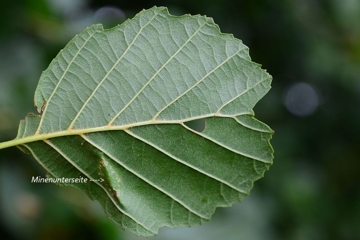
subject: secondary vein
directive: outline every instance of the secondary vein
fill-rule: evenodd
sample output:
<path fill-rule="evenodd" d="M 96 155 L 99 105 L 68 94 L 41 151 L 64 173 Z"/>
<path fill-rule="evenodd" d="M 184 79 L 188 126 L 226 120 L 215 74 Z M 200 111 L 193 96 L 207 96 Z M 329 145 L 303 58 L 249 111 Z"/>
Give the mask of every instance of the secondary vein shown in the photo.
<path fill-rule="evenodd" d="M 145 177 L 135 171 L 131 168 L 125 165 L 119 160 L 114 156 L 109 153 L 107 153 L 105 149 L 103 149 L 98 145 L 94 142 L 92 141 L 84 135 L 85 136 L 82 136 L 86 141 L 96 148 L 100 150 L 110 158 L 112 159 L 121 166 L 125 169 L 151 186 L 155 188 L 170 198 L 174 200 L 180 204 L 182 206 L 192 213 L 204 219 L 207 219 L 207 217 L 202 215 L 202 214 L 197 212 L 185 203 L 170 193 L 155 184 Z"/>
<path fill-rule="evenodd" d="M 47 111 L 49 105 L 54 95 L 60 84 L 64 78 L 70 67 L 74 61 L 81 51 L 85 46 L 91 38 L 92 38 L 96 31 L 94 31 L 94 33 L 89 36 L 78 50 L 74 56 L 69 63 L 67 67 L 60 78 L 52 93 L 47 101 L 46 105 L 42 114 L 42 118 L 41 119 L 37 130 L 35 134 L 39 134 L 44 118 L 45 120 L 45 115 Z"/>
<path fill-rule="evenodd" d="M 133 45 L 140 35 L 143 30 L 148 26 L 159 13 L 157 13 L 143 26 L 140 29 L 132 41 L 124 52 L 114 64 L 112 67 L 106 74 L 103 78 L 98 84 L 91 94 L 85 102 L 82 107 L 78 112 L 74 119 L 73 120 L 70 124 L 68 128 L 68 129 L 72 129 L 73 126 L 76 121 L 88 103 L 92 98 L 95 94 L 99 88 L 108 77 L 109 75 L 115 68 L 124 57 Z"/>
<path fill-rule="evenodd" d="M 232 58 L 237 55 L 237 54 L 243 50 L 244 49 L 240 49 L 234 54 L 226 59 L 216 67 L 209 72 L 198 81 L 192 86 L 184 92 L 174 99 L 168 104 L 161 109 L 153 118 L 155 119 L 167 108 L 172 104 L 178 100 L 183 96 L 185 95 L 199 84 L 203 81 L 210 75 L 213 73 L 227 62 Z"/>
<path fill-rule="evenodd" d="M 111 120 L 108 125 L 112 125 L 113 123 L 120 114 L 136 99 L 151 82 L 161 71 L 161 70 L 165 68 L 170 61 L 189 43 L 192 39 L 195 35 L 196 36 L 203 26 L 206 25 L 207 21 L 205 21 L 189 38 L 165 63 L 160 67 L 148 81 L 133 97 Z"/>
<path fill-rule="evenodd" d="M 112 195 L 104 186 L 97 181 L 91 181 L 96 184 L 101 188 L 102 188 L 106 195 L 120 212 L 131 219 L 135 222 L 136 222 L 147 230 L 151 232 L 153 232 L 151 230 L 146 227 L 142 224 L 137 221 L 136 220 L 136 219 L 123 209 L 119 205 L 116 201 L 113 200 Z M 44 141 L 57 152 L 67 161 L 79 171 L 83 174 L 88 178 L 94 180 L 89 174 L 71 160 L 72 159 L 68 156 L 53 144 L 51 142 L 47 141 Z"/>

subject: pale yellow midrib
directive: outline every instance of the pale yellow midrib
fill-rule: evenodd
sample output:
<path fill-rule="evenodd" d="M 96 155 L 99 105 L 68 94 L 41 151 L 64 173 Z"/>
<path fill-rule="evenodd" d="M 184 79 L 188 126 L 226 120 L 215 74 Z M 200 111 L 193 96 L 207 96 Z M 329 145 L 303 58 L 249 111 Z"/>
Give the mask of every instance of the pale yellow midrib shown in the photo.
<path fill-rule="evenodd" d="M 104 126 L 91 128 L 79 129 L 66 130 L 48 133 L 42 134 L 37 134 L 30 136 L 9 141 L 0 143 L 0 149 L 8 147 L 20 145 L 37 141 L 40 141 L 58 137 L 77 135 L 106 131 L 122 130 L 127 129 L 131 127 L 139 126 L 148 124 L 152 124 L 150 120 L 148 123 L 144 122 L 138 123 L 119 126 Z"/>
<path fill-rule="evenodd" d="M 125 130 L 133 127 L 137 127 L 141 126 L 159 124 L 180 124 L 184 122 L 208 117 L 213 116 L 213 114 L 203 116 L 178 120 L 170 120 L 172 121 L 166 120 L 162 121 L 154 120 L 150 120 L 134 123 L 123 125 L 118 126 L 108 125 L 97 127 L 90 128 L 76 129 L 68 130 L 68 129 L 60 131 L 42 134 L 37 134 L 23 138 L 15 139 L 8 141 L 0 143 L 0 149 L 21 145 L 33 142 L 46 140 L 53 138 L 69 136 L 85 134 L 92 133 L 108 131 L 112 131 Z"/>

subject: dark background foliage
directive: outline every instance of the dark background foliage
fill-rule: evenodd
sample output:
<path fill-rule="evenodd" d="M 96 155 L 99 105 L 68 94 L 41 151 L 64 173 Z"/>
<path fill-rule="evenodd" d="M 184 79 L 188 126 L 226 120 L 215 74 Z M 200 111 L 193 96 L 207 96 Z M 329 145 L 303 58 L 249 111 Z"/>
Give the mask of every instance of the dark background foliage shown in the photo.
<path fill-rule="evenodd" d="M 73 36 L 87 26 L 101 22 L 108 28 L 133 16 L 142 9 L 154 6 L 167 6 L 172 14 L 181 15 L 186 13 L 207 15 L 213 18 L 223 32 L 232 33 L 250 47 L 250 54 L 255 62 L 260 63 L 273 77 L 272 90 L 255 106 L 256 117 L 270 125 L 275 131 L 272 143 L 275 150 L 274 164 L 243 202 L 226 209 L 219 208 L 211 221 L 200 227 L 171 229 L 163 228 L 155 239 L 347 239 L 360 239 L 360 191 L 359 187 L 360 151 L 360 0 L 306 0 L 300 1 L 282 0 L 278 1 L 262 0 L 185 0 L 139 1 L 83 0 L 79 1 L 65 0 L 0 0 L 0 142 L 15 138 L 19 121 L 29 112 L 34 112 L 32 98 L 41 72 Z M 30 184 L 32 176 L 45 176 L 45 172 L 34 159 L 15 148 L 8 148 L 0 151 L 0 212 L 2 239 L 143 239 L 132 234 L 123 232 L 107 219 L 97 203 L 91 201 L 82 193 L 75 189 L 58 187 L 52 184 Z"/>

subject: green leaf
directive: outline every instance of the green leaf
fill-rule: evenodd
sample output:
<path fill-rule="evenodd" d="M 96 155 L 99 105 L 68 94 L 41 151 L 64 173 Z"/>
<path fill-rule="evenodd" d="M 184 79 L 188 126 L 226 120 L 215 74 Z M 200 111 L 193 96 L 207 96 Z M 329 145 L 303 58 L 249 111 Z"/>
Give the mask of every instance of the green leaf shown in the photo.
<path fill-rule="evenodd" d="M 41 115 L 29 114 L 20 124 L 17 139 L 0 144 L 0 148 L 17 145 L 24 151 L 32 154 L 48 172 L 48 177 L 69 179 L 61 184 L 74 186 L 87 193 L 91 199 L 99 201 L 107 215 L 120 226 L 139 235 L 150 236 L 155 235 L 161 226 L 176 227 L 182 225 L 191 226 L 210 219 L 216 207 L 229 206 L 249 194 L 255 180 L 261 178 L 272 163 L 273 151 L 269 141 L 273 132 L 269 127 L 253 118 L 253 106 L 270 90 L 271 76 L 250 59 L 247 47 L 239 40 L 228 34 L 222 34 L 210 17 L 185 15 L 180 17 L 170 16 L 167 9 L 162 7 L 154 7 L 141 12 L 132 19 L 112 29 L 106 30 L 100 25 L 93 25 L 76 36 L 58 55 L 42 75 L 35 93 L 35 105 Z M 196 130 L 191 127 L 194 120 L 205 121 L 205 125 Z M 79 177 L 90 180 L 85 183 L 70 182 Z"/>

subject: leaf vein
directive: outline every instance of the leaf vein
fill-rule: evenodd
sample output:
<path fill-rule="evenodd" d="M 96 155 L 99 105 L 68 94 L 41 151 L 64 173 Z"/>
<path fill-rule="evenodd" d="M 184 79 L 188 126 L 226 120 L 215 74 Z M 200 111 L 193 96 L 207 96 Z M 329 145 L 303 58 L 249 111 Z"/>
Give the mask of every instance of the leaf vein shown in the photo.
<path fill-rule="evenodd" d="M 241 121 L 236 117 L 234 119 L 240 124 L 245 127 L 252 130 L 263 133 L 270 133 L 271 135 L 272 131 L 270 130 L 266 130 L 254 127 Z M 239 116 L 238 114 L 237 116 Z"/>
<path fill-rule="evenodd" d="M 136 219 L 127 212 L 121 208 L 121 206 L 113 200 L 112 196 L 104 186 L 97 181 L 91 181 L 96 184 L 103 189 L 106 194 L 109 197 L 106 199 L 110 199 L 117 209 L 125 215 L 149 231 L 155 233 L 140 223 L 136 221 Z M 94 180 L 91 176 L 90 176 L 84 171 L 76 164 L 64 153 L 62 151 L 49 141 L 48 140 L 44 140 L 44 142 L 54 149 L 57 152 L 66 160 L 89 179 Z"/>
<path fill-rule="evenodd" d="M 84 109 L 88 103 L 92 98 L 103 83 L 108 77 L 110 74 L 116 67 L 119 63 L 125 56 L 127 53 L 131 48 L 142 32 L 146 26 L 150 24 L 159 13 L 156 13 L 145 25 L 141 27 L 136 35 L 132 41 L 128 46 L 121 56 L 119 57 L 110 70 L 109 70 L 98 84 L 91 94 L 85 102 L 72 121 L 69 126 L 68 129 L 72 129 L 74 127 L 73 126 Z"/>
<path fill-rule="evenodd" d="M 207 219 L 208 218 L 199 213 L 192 209 L 180 200 L 171 194 L 155 184 L 145 177 L 138 173 L 136 171 L 122 163 L 121 161 L 114 156 L 113 156 L 109 153 L 107 153 L 105 149 L 103 149 L 84 135 L 81 136 L 87 141 L 87 142 L 95 147 L 101 151 L 116 162 L 122 167 L 142 180 L 151 186 L 155 188 L 177 202 L 189 211 L 198 216 L 202 218 Z M 128 133 L 129 132 L 125 130 L 125 132 L 127 132 Z"/>
<path fill-rule="evenodd" d="M 171 60 L 175 58 L 175 57 L 193 38 L 194 37 L 197 35 L 202 28 L 202 27 L 206 25 L 207 21 L 205 21 L 188 39 L 188 40 L 184 42 L 182 46 L 165 62 L 143 86 L 134 96 L 113 118 L 109 123 L 109 125 L 112 125 L 113 123 L 120 114 L 137 98 L 152 81 L 168 64 Z"/>
<path fill-rule="evenodd" d="M 81 46 L 68 64 L 67 68 L 65 70 L 59 80 L 55 87 L 46 104 L 43 112 L 42 113 L 42 117 L 40 120 L 40 122 L 35 134 L 35 135 L 39 134 L 43 121 L 45 117 L 44 117 L 47 111 L 48 106 L 60 84 L 64 78 L 70 67 L 77 57 L 81 51 L 93 36 L 95 34 L 95 30 L 85 41 L 82 46 Z"/>
<path fill-rule="evenodd" d="M 223 184 L 241 193 L 248 194 L 248 192 L 235 186 L 232 184 L 226 181 L 211 174 L 210 174 L 203 170 L 184 161 L 175 156 L 161 148 L 150 142 L 145 139 L 142 138 L 131 131 L 129 130 L 125 130 L 128 134 L 138 139 L 156 149 L 161 152 L 170 157 L 176 161 L 194 170 Z"/>
<path fill-rule="evenodd" d="M 196 134 L 213 142 L 220 146 L 229 150 L 233 152 L 241 155 L 248 158 L 261 162 L 266 163 L 270 163 L 262 159 L 245 153 L 232 148 L 220 142 L 219 142 L 208 136 L 203 133 L 200 133 L 188 127 L 183 123 L 181 123 L 182 126 Z"/>
<path fill-rule="evenodd" d="M 253 89 L 254 89 L 260 84 L 266 81 L 267 80 L 271 79 L 271 77 L 267 77 L 269 78 L 265 78 L 256 83 L 255 85 L 249 88 L 247 87 L 248 88 L 234 97 L 232 98 L 221 106 L 217 112 L 216 116 L 221 116 L 220 112 L 223 108 L 229 104 L 234 101 L 241 96 L 245 94 Z"/>
<path fill-rule="evenodd" d="M 237 52 L 226 59 L 221 63 L 209 72 L 192 86 L 185 91 L 177 97 L 174 99 L 168 104 L 161 109 L 153 118 L 156 119 L 161 113 L 175 102 L 192 90 L 199 84 L 203 81 L 210 75 L 213 73 L 227 62 L 232 58 L 245 49 L 241 49 L 237 51 Z"/>

